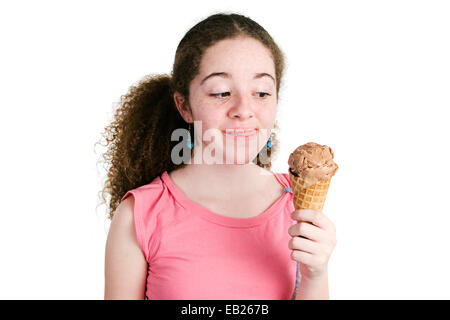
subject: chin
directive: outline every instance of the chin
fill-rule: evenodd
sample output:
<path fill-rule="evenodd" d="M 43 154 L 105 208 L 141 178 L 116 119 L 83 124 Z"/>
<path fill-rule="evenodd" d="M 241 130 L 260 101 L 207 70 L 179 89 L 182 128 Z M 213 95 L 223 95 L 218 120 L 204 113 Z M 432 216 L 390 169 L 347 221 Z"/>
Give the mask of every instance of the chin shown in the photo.
<path fill-rule="evenodd" d="M 243 165 L 252 164 L 254 159 L 257 157 L 258 153 L 251 153 L 249 156 L 248 150 L 243 149 L 245 150 L 242 150 L 242 153 L 235 153 L 237 154 L 230 153 L 229 156 L 224 155 L 224 159 L 223 162 L 224 164 L 228 164 Z"/>

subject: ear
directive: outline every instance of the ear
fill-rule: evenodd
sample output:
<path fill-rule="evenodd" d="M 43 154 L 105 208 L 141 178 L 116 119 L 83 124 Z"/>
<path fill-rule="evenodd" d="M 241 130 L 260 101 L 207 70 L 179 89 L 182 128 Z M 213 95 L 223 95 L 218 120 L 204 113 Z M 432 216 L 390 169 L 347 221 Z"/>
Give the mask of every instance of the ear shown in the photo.
<path fill-rule="evenodd" d="M 192 123 L 193 121 L 192 116 L 187 106 L 187 103 L 184 96 L 178 92 L 175 92 L 173 97 L 175 102 L 176 107 L 180 114 L 187 123 Z"/>

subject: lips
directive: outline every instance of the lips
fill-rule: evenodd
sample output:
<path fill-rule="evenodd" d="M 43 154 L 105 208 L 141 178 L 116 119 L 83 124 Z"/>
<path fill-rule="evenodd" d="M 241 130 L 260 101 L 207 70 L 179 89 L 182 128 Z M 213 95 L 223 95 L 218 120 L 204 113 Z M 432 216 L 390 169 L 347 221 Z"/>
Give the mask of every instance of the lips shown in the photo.
<path fill-rule="evenodd" d="M 256 135 L 257 131 L 257 129 L 253 128 L 228 128 L 222 131 L 228 135 L 238 136 L 242 136 L 246 137 L 247 136 L 251 136 Z"/>

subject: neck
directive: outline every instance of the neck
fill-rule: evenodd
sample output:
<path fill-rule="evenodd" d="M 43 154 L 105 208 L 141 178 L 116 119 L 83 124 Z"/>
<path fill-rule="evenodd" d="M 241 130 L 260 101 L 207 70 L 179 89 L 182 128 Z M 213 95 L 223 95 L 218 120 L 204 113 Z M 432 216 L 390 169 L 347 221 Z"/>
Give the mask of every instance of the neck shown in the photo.
<path fill-rule="evenodd" d="M 242 191 L 251 189 L 255 187 L 255 181 L 261 181 L 261 175 L 268 175 L 268 171 L 251 162 L 250 163 L 241 165 L 231 164 L 216 164 L 212 165 L 206 164 L 189 164 L 183 168 L 185 174 L 190 177 L 191 181 L 196 181 L 196 187 L 208 193 L 224 192 L 226 190 Z"/>

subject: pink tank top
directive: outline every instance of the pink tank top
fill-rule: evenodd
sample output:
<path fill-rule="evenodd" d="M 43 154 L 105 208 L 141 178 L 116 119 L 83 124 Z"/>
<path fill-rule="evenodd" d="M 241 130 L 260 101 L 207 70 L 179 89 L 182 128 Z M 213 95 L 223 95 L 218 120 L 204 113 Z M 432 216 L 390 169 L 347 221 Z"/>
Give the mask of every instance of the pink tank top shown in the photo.
<path fill-rule="evenodd" d="M 289 216 L 294 209 L 288 174 L 273 174 L 285 189 L 283 195 L 270 207 L 258 216 L 243 219 L 228 217 L 217 214 L 186 198 L 182 192 L 175 186 L 166 171 L 150 183 L 129 191 L 123 196 L 122 201 L 132 194 L 134 198 L 134 219 L 138 243 L 148 263 L 148 270 L 145 299 L 168 300 L 213 300 L 280 300 L 292 298 L 296 283 L 296 262 L 291 259 L 288 243 L 291 238 L 288 232 L 289 227 L 297 222 Z"/>

